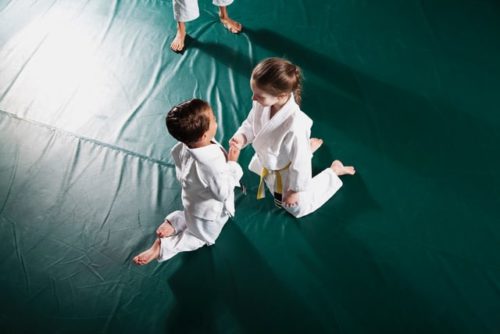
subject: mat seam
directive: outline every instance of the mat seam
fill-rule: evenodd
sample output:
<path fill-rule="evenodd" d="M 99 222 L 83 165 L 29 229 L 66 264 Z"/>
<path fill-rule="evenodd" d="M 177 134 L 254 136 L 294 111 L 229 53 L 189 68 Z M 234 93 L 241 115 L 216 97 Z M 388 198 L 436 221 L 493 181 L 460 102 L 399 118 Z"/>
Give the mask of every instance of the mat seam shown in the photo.
<path fill-rule="evenodd" d="M 165 162 L 161 160 L 155 159 L 138 153 L 133 151 L 129 150 L 116 146 L 108 144 L 98 140 L 78 135 L 74 133 L 36 121 L 28 119 L 22 118 L 12 113 L 0 109 L 0 113 L 1 113 L 13 119 L 24 122 L 29 123 L 40 128 L 51 130 L 63 135 L 74 138 L 83 142 L 88 142 L 95 145 L 106 148 L 131 156 L 135 157 L 139 159 L 148 161 L 162 166 L 169 167 L 175 167 L 174 164 Z"/>

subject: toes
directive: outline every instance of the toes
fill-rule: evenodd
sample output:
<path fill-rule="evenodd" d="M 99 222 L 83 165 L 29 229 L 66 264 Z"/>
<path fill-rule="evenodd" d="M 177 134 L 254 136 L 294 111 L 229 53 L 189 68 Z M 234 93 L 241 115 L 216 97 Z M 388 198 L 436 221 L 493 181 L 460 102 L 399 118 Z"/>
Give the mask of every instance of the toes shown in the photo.
<path fill-rule="evenodd" d="M 182 51 L 184 47 L 184 43 L 180 43 L 182 42 L 175 40 L 171 43 L 170 48 L 171 50 L 175 52 L 180 52 Z"/>
<path fill-rule="evenodd" d="M 179 46 L 177 45 L 175 46 L 171 46 L 172 51 L 177 52 L 181 51 L 183 49 Z"/>
<path fill-rule="evenodd" d="M 242 28 L 242 26 L 241 24 L 234 21 L 227 21 L 223 22 L 223 25 L 226 29 L 232 33 L 236 33 L 234 34 L 241 32 Z"/>
<path fill-rule="evenodd" d="M 344 167 L 344 170 L 346 174 L 353 175 L 355 174 L 355 168 L 352 166 L 346 166 L 348 167 Z"/>

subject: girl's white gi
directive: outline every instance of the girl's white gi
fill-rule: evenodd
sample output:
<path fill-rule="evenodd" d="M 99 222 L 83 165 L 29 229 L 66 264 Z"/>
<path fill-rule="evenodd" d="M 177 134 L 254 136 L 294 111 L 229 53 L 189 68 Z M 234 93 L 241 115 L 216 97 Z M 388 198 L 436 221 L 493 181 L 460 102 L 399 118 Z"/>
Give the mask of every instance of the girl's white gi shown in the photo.
<path fill-rule="evenodd" d="M 191 21 L 199 17 L 199 13 L 198 0 L 173 0 L 173 5 L 174 19 L 179 22 L 186 22 Z M 212 3 L 216 6 L 226 6 L 231 5 L 234 0 L 212 0 Z"/>
<path fill-rule="evenodd" d="M 292 94 L 287 103 L 270 120 L 270 107 L 265 107 L 254 101 L 253 106 L 247 118 L 236 132 L 245 136 L 247 140 L 246 144 L 251 144 L 256 152 L 249 165 L 249 170 L 261 175 L 263 167 L 272 172 L 286 168 L 281 172 L 284 194 L 287 189 L 299 192 L 299 201 L 295 207 L 283 207 L 298 219 L 316 210 L 335 194 L 342 185 L 340 178 L 335 174 L 331 168 L 327 168 L 313 178 L 312 175 L 310 139 L 311 129 L 313 122 L 306 114 L 301 111 Z M 272 194 L 275 190 L 275 173 L 271 172 L 265 179 L 266 185 Z"/>
<path fill-rule="evenodd" d="M 165 218 L 171 223 L 175 230 L 175 235 L 160 239 L 161 247 L 158 261 L 165 261 L 180 252 L 194 250 L 203 246 L 214 244 L 228 218 L 234 215 L 234 187 L 239 186 L 239 181 L 243 173 L 239 164 L 232 161 L 227 161 L 221 146 L 217 142 L 200 148 L 189 149 L 184 143 L 179 143 L 172 149 L 171 153 L 175 163 L 177 179 L 181 182 L 182 192 L 182 200 L 184 211 L 174 211 Z"/>

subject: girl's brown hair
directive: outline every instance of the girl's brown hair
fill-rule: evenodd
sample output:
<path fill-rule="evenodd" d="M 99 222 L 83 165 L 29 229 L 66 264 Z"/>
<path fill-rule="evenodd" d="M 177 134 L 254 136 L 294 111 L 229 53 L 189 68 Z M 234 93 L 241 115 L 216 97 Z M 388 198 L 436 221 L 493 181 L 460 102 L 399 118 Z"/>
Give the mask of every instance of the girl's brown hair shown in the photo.
<path fill-rule="evenodd" d="M 301 69 L 286 59 L 278 58 L 267 58 L 260 62 L 254 69 L 252 73 L 252 79 L 258 87 L 272 95 L 277 96 L 284 93 L 289 93 L 293 92 L 296 101 L 299 106 L 301 102 L 302 84 L 302 76 Z"/>

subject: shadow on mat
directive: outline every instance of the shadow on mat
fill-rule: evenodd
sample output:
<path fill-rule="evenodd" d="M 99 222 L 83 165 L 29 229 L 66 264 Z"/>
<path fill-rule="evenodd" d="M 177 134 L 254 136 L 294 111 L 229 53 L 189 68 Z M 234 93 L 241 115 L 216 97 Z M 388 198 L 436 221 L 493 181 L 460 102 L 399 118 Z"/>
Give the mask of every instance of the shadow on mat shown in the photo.
<path fill-rule="evenodd" d="M 487 184 L 492 175 L 485 171 L 481 166 L 489 166 L 487 170 L 500 169 L 500 157 L 490 154 L 496 150 L 495 143 L 500 142 L 500 133 L 494 123 L 483 120 L 479 116 L 471 115 L 453 107 L 439 97 L 426 97 L 389 84 L 348 66 L 341 64 L 332 57 L 328 57 L 305 47 L 278 33 L 265 29 L 256 30 L 245 28 L 244 32 L 252 42 L 270 51 L 271 55 L 285 57 L 303 68 L 305 75 L 302 109 L 315 121 L 313 136 L 323 137 L 327 141 L 335 141 L 335 132 L 340 133 L 354 143 L 370 150 L 372 154 L 391 161 L 418 175 L 428 178 L 443 177 L 457 180 L 449 182 L 450 191 L 467 196 L 472 192 L 484 192 L 483 196 L 490 198 L 495 195 L 486 187 L 477 188 L 477 182 Z M 249 56 L 222 44 L 201 42 L 193 40 L 191 46 L 199 49 L 240 74 L 249 78 L 253 67 L 260 59 L 252 60 Z M 461 168 L 465 158 L 475 164 L 469 168 Z M 368 167 L 353 161 L 359 173 Z M 478 174 L 474 177 L 462 178 L 464 171 Z M 309 74 L 317 76 L 321 80 L 308 80 Z M 343 156 L 334 156 L 342 160 Z"/>
<path fill-rule="evenodd" d="M 168 281 L 178 304 L 166 318 L 167 333 L 205 333 L 244 332 L 253 333 L 276 332 L 295 332 L 326 331 L 317 322 L 314 316 L 297 294 L 286 288 L 274 274 L 272 270 L 235 223 L 229 223 L 224 229 L 220 239 L 215 246 L 184 255 L 184 262 L 181 267 Z"/>

